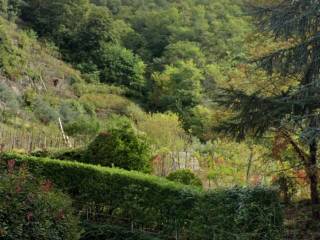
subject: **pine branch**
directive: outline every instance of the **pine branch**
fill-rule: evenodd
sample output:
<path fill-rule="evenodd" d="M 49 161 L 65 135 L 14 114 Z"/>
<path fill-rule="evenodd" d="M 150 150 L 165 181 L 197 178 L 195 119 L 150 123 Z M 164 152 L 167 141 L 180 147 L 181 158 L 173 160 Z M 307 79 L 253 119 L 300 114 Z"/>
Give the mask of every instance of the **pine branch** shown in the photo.
<path fill-rule="evenodd" d="M 320 8 L 320 4 L 319 0 L 284 0 L 279 4 L 268 6 L 269 5 L 259 6 L 250 6 L 258 20 L 258 24 L 263 31 L 272 32 L 276 38 L 284 38 L 286 39 L 298 37 L 304 38 L 305 36 L 309 36 L 313 34 L 318 29 L 314 26 L 319 25 Z"/>
<path fill-rule="evenodd" d="M 309 39 L 303 42 L 292 47 L 278 50 L 253 61 L 253 62 L 257 63 L 258 66 L 263 68 L 269 72 L 269 74 L 275 73 L 279 73 L 283 76 L 292 76 L 298 74 L 305 74 L 307 64 L 308 65 L 319 66 L 320 62 L 320 54 L 317 48 L 313 46 L 320 46 L 320 32 Z"/>
<path fill-rule="evenodd" d="M 281 128 L 291 123 L 298 125 L 309 119 L 319 118 L 320 100 L 319 102 L 320 90 L 320 86 L 310 84 L 309 87 L 305 86 L 294 89 L 289 89 L 288 91 L 276 96 L 263 96 L 258 92 L 249 95 L 242 91 L 230 89 L 222 89 L 218 95 L 215 101 L 218 104 L 234 111 L 235 114 L 215 128 L 216 131 L 225 133 L 240 140 L 244 139 L 248 135 L 252 135 L 256 137 L 260 137 L 271 128 Z M 313 111 L 306 115 L 306 108 L 313 109 Z"/>
<path fill-rule="evenodd" d="M 285 119 L 286 116 L 291 113 L 292 109 L 291 105 L 281 100 L 285 95 L 273 97 L 265 97 L 259 96 L 259 92 L 249 95 L 239 90 L 223 89 L 217 97 L 216 102 L 220 105 L 224 106 L 235 111 L 235 115 L 231 117 L 216 128 L 214 130 L 228 134 L 240 140 L 244 139 L 246 135 L 250 134 L 256 137 L 260 137 L 272 127 L 280 127 L 282 123 L 282 119 Z"/>

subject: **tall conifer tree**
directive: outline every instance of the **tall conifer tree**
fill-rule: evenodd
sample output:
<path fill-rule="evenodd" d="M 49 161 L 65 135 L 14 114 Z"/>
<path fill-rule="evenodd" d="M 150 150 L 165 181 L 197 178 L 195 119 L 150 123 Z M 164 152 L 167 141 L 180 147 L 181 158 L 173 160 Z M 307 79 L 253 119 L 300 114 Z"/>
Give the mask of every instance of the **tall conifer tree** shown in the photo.
<path fill-rule="evenodd" d="M 230 133 L 239 138 L 243 138 L 249 134 L 260 136 L 272 129 L 282 133 L 295 150 L 305 169 L 309 179 L 313 214 L 313 218 L 319 218 L 319 207 L 317 155 L 320 133 L 320 30 L 320 0 L 280 0 L 269 4 L 254 6 L 254 11 L 260 27 L 263 31 L 270 32 L 278 39 L 285 40 L 290 40 L 290 46 L 280 49 L 260 58 L 257 62 L 258 66 L 262 67 L 272 76 L 276 75 L 282 79 L 295 78 L 299 81 L 296 87 L 290 87 L 287 91 L 272 95 L 265 96 L 261 90 L 249 95 L 242 91 L 231 89 L 223 90 L 218 99 L 221 104 L 234 109 L 236 114 L 219 126 L 220 130 Z M 298 141 L 294 139 L 293 134 L 297 134 L 301 137 Z"/>

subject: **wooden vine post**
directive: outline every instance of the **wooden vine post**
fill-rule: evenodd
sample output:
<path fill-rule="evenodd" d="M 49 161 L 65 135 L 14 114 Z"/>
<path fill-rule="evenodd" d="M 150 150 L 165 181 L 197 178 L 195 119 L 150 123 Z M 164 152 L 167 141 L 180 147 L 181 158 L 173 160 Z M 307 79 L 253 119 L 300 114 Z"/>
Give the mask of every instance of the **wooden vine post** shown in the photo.
<path fill-rule="evenodd" d="M 65 133 L 61 119 L 61 118 L 59 115 L 58 121 L 60 130 L 62 134 L 63 139 L 66 145 L 70 148 L 72 147 L 71 142 L 70 144 L 70 140 L 69 138 Z M 44 88 L 45 93 L 46 92 L 48 91 L 45 83 L 42 77 L 42 74 L 40 74 L 40 79 Z"/>

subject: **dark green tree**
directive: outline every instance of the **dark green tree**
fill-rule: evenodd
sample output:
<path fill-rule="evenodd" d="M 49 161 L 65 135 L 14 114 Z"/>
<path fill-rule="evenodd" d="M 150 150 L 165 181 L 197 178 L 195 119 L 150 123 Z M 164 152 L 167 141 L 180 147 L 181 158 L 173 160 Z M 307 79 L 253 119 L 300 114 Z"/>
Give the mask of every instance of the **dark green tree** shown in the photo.
<path fill-rule="evenodd" d="M 139 56 L 135 55 L 129 50 L 119 45 L 113 45 L 107 44 L 96 53 L 99 60 L 98 67 L 101 71 L 100 77 L 102 82 L 123 86 L 127 87 L 130 91 L 136 92 L 136 94 L 141 93 L 145 85 L 145 76 L 144 78 L 145 70 L 145 65 Z"/>
<path fill-rule="evenodd" d="M 186 62 L 182 61 L 178 61 L 173 65 L 166 65 L 164 71 L 160 73 L 157 72 L 153 74 L 154 87 L 154 91 L 150 97 L 152 102 L 157 105 L 160 110 L 164 111 L 168 110 L 182 114 L 181 113 L 185 110 L 189 110 L 197 105 L 201 102 L 202 97 L 202 88 L 201 83 L 203 79 L 203 74 L 201 70 L 196 66 L 194 62 L 190 60 Z"/>
<path fill-rule="evenodd" d="M 80 64 L 85 65 L 92 63 L 96 65 L 100 62 L 99 55 L 97 54 L 101 49 L 105 43 L 114 41 L 113 37 L 110 30 L 111 29 L 112 19 L 109 12 L 106 8 L 94 6 L 91 6 L 87 19 L 73 40 L 73 43 L 68 50 L 73 62 Z M 87 66 L 85 67 L 84 72 L 88 71 L 91 67 Z"/>
<path fill-rule="evenodd" d="M 320 117 L 319 113 L 320 107 L 319 99 L 320 95 L 320 47 L 319 22 L 320 3 L 316 0 L 296 0 L 294 1 L 281 1 L 276 4 L 269 4 L 253 6 L 253 11 L 257 16 L 257 22 L 263 31 L 273 33 L 276 39 L 285 40 L 291 40 L 287 47 L 279 49 L 257 60 L 257 65 L 268 71 L 271 79 L 276 76 L 283 80 L 291 78 L 296 79 L 297 84 L 284 92 L 277 92 L 273 94 L 265 94 L 262 89 L 250 95 L 244 92 L 232 89 L 224 90 L 218 95 L 219 103 L 235 110 L 235 114 L 221 125 L 218 129 L 232 134 L 240 139 L 250 134 L 260 137 L 270 130 L 274 130 L 281 133 L 294 148 L 309 178 L 313 214 L 313 218 L 319 218 L 319 205 L 317 156 L 319 137 Z"/>
<path fill-rule="evenodd" d="M 20 13 L 21 6 L 24 6 L 22 5 L 26 3 L 25 2 L 21 0 L 0 0 L 0 15 L 9 20 L 15 20 L 15 19 Z"/>
<path fill-rule="evenodd" d="M 112 167 L 112 166 L 122 168 L 128 170 L 149 171 L 150 165 L 149 161 L 150 157 L 150 148 L 145 138 L 136 134 L 134 130 L 130 125 L 124 124 L 122 126 L 115 128 L 110 129 L 106 132 L 100 133 L 88 147 L 84 155 L 84 161 L 90 163 L 95 164 L 99 164 L 103 166 Z"/>
<path fill-rule="evenodd" d="M 56 1 L 48 0 L 26 0 L 21 10 L 21 16 L 23 20 L 30 24 L 33 28 L 41 37 L 45 37 L 49 38 L 55 42 L 55 44 L 64 49 L 68 48 L 71 41 L 82 26 L 85 21 L 86 21 L 90 5 L 88 0 L 54 0 Z"/>

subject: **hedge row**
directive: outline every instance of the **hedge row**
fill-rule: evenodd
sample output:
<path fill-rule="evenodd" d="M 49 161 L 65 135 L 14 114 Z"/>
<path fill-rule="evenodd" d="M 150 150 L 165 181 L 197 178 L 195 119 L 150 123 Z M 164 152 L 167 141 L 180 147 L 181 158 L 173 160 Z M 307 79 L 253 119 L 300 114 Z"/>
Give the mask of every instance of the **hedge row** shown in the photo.
<path fill-rule="evenodd" d="M 84 229 L 85 233 L 82 235 L 81 240 L 160 240 L 160 238 L 157 238 L 147 234 L 143 233 L 132 232 L 124 228 L 118 226 L 114 226 L 106 224 L 91 224 L 85 223 L 84 225 Z"/>
<path fill-rule="evenodd" d="M 51 180 L 59 187 L 68 192 L 78 203 L 91 202 L 103 205 L 104 211 L 127 217 L 136 223 L 140 223 L 147 227 L 158 229 L 161 233 L 186 239 L 201 240 L 212 239 L 222 240 L 234 239 L 247 240 L 254 239 L 265 240 L 281 239 L 282 217 L 281 208 L 275 191 L 261 187 L 250 189 L 238 188 L 205 192 L 198 189 L 177 184 L 164 179 L 136 172 L 112 168 L 108 168 L 75 162 L 25 156 L 12 153 L 1 154 L 2 163 L 6 163 L 2 160 L 14 159 L 19 163 L 27 163 L 30 171 L 37 176 L 41 176 Z"/>
<path fill-rule="evenodd" d="M 30 153 L 31 156 L 42 158 L 49 158 L 53 159 L 62 160 L 73 161 L 84 162 L 84 160 L 83 160 L 86 149 L 84 148 L 75 148 L 71 149 L 69 148 L 67 148 L 65 149 L 44 150 L 37 150 L 33 152 Z"/>

